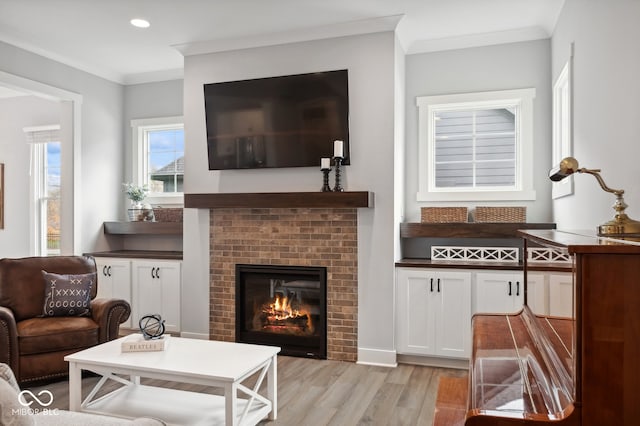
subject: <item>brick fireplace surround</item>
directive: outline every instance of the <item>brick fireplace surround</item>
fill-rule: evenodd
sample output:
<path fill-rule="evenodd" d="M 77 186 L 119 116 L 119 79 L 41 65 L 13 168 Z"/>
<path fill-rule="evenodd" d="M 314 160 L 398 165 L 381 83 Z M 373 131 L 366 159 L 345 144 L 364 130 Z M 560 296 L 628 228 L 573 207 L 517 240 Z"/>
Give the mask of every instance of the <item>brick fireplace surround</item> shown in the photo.
<path fill-rule="evenodd" d="M 318 266 L 327 268 L 327 357 L 332 360 L 357 361 L 357 256 L 357 208 L 216 208 L 210 210 L 210 339 L 235 341 L 235 264 Z"/>

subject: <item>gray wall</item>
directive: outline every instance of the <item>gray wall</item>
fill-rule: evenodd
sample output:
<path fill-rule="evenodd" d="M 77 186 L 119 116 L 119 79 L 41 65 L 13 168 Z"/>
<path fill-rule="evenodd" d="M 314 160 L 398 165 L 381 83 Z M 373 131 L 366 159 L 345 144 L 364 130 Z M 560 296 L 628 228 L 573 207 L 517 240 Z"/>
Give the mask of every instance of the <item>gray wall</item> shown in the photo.
<path fill-rule="evenodd" d="M 554 82 L 569 56 L 571 42 L 575 43 L 573 82 L 574 97 L 573 153 L 582 167 L 602 169 L 602 176 L 609 187 L 625 190 L 625 200 L 629 206 L 627 213 L 633 219 L 640 220 L 640 174 L 637 162 L 640 157 L 640 49 L 637 44 L 640 39 L 640 2 L 633 0 L 619 0 L 607 2 L 576 0 L 566 0 L 552 38 L 552 73 Z M 595 231 L 597 226 L 613 218 L 614 212 L 611 207 L 615 199 L 613 195 L 602 191 L 593 176 L 579 175 L 574 177 L 575 194 L 554 201 L 554 218 L 560 229 L 587 230 Z"/>
<path fill-rule="evenodd" d="M 8 44 L 0 42 L 0 70 L 7 73 L 82 95 L 82 144 L 80 168 L 82 172 L 79 191 L 81 195 L 81 217 L 74 220 L 80 220 L 80 247 L 74 247 L 77 253 L 102 249 L 107 247 L 102 231 L 102 222 L 116 218 L 123 207 L 120 195 L 123 166 L 122 120 L 123 90 L 122 86 L 29 52 Z M 70 210 L 71 206 L 63 204 L 63 209 Z"/>
<path fill-rule="evenodd" d="M 0 257 L 24 257 L 30 255 L 30 160 L 30 146 L 26 142 L 24 127 L 60 124 L 60 108 L 59 103 L 32 96 L 21 97 L 0 99 L 0 162 L 5 164 L 4 209 L 4 229 L 0 231 Z"/>
<path fill-rule="evenodd" d="M 203 87 L 206 83 L 339 69 L 349 69 L 351 164 L 344 169 L 345 190 L 368 190 L 375 193 L 375 208 L 358 210 L 358 232 L 359 327 L 358 334 L 359 360 L 371 362 L 395 362 L 393 293 L 394 269 L 394 166 L 395 110 L 396 40 L 393 32 L 371 34 L 185 57 L 185 102 L 184 106 L 186 147 L 185 162 L 185 193 L 318 191 L 322 176 L 317 168 L 296 168 L 292 169 L 209 171 L 207 161 Z M 183 312 L 188 312 L 190 317 L 182 317 L 186 332 L 208 333 L 208 211 L 185 209 L 185 223 Z"/>
<path fill-rule="evenodd" d="M 183 116 L 183 79 L 132 85 L 124 86 L 124 110 L 123 137 L 125 142 L 124 159 L 125 168 L 124 175 L 124 181 L 130 182 L 132 179 L 132 154 L 134 147 L 134 141 L 132 139 L 132 130 L 130 126 L 131 120 L 138 119 L 179 116 Z M 124 212 L 122 218 L 124 221 Z"/>
<path fill-rule="evenodd" d="M 453 205 L 472 207 L 479 205 L 523 205 L 527 207 L 527 220 L 531 222 L 545 222 L 551 220 L 550 183 L 546 177 L 551 164 L 551 115 L 550 40 L 533 41 L 447 51 L 408 55 L 406 61 L 406 134 L 405 175 L 406 181 L 405 222 L 420 222 L 420 206 L 444 205 L 448 203 L 428 203 L 415 201 L 418 190 L 418 111 L 415 97 L 423 96 L 527 88 L 532 87 L 536 89 L 536 96 L 534 100 L 534 164 L 533 169 L 536 198 L 535 202 L 491 202 L 449 203 Z"/>

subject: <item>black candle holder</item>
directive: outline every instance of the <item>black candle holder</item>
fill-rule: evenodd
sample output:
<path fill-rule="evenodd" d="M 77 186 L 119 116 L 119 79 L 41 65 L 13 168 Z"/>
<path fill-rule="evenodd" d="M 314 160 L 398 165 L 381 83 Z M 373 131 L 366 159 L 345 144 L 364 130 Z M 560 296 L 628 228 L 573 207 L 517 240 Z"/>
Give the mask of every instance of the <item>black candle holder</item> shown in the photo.
<path fill-rule="evenodd" d="M 341 157 L 334 157 L 335 165 L 336 169 L 335 170 L 336 174 L 335 175 L 335 185 L 333 191 L 336 192 L 343 192 L 344 190 L 341 185 L 341 181 L 340 168 L 343 158 Z"/>
<path fill-rule="evenodd" d="M 331 192 L 332 190 L 329 185 L 329 174 L 331 170 L 330 168 L 328 169 L 320 169 L 323 173 L 323 185 L 321 191 L 324 192 Z"/>

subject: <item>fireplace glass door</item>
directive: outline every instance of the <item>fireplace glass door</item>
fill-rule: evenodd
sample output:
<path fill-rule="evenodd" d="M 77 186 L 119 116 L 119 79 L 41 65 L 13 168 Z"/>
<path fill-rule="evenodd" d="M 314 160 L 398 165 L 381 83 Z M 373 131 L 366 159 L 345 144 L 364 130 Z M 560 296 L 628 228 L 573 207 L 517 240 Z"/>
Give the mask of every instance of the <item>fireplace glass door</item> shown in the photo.
<path fill-rule="evenodd" d="M 289 355 L 318 358 L 326 358 L 326 268 L 317 267 L 248 265 L 236 265 L 236 341 L 241 342 L 281 346 L 283 355 Z"/>

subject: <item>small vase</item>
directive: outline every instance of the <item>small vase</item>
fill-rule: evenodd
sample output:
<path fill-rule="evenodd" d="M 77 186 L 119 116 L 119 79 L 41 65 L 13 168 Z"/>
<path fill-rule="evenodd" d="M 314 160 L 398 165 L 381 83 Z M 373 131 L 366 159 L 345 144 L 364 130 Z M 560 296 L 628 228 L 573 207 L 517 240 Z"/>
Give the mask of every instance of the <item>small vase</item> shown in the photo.
<path fill-rule="evenodd" d="M 143 206 L 141 201 L 137 201 L 131 200 L 130 205 L 127 211 L 127 217 L 129 221 L 138 221 L 142 220 L 142 218 Z"/>

